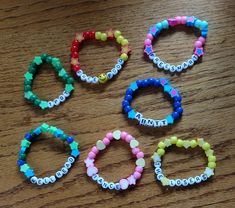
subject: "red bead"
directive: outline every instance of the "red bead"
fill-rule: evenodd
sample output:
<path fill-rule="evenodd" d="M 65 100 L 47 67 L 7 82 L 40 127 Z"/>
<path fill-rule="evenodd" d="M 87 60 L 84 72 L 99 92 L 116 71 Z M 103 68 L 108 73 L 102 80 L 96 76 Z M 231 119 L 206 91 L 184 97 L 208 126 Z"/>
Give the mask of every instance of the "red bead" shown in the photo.
<path fill-rule="evenodd" d="M 74 45 L 72 45 L 71 50 L 72 54 L 73 52 L 77 52 L 78 51 L 78 47 Z"/>
<path fill-rule="evenodd" d="M 72 46 L 77 46 L 78 48 L 79 44 L 79 41 L 75 39 L 74 41 L 73 39 Z"/>
<path fill-rule="evenodd" d="M 79 58 L 79 55 L 77 51 L 76 51 L 72 53 L 71 57 L 75 58 Z"/>
<path fill-rule="evenodd" d="M 80 70 L 81 69 L 80 65 L 74 65 L 72 66 L 74 71 L 76 72 Z"/>
<path fill-rule="evenodd" d="M 83 32 L 83 37 L 86 39 L 90 39 L 90 33 L 88 32 Z"/>
<path fill-rule="evenodd" d="M 90 38 L 93 39 L 95 38 L 95 31 L 91 31 L 90 34 Z"/>

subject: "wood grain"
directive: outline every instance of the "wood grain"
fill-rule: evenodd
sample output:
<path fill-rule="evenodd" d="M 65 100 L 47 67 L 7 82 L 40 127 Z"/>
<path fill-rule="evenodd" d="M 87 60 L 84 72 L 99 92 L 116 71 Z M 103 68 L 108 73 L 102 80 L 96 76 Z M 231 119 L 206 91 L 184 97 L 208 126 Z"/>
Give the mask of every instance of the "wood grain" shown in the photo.
<path fill-rule="evenodd" d="M 0 208 L 7 208 L 55 208 L 120 207 L 125 208 L 136 207 L 140 208 L 175 207 L 197 208 L 202 207 L 210 208 L 235 207 L 235 155 L 234 130 L 235 104 L 235 4 L 234 0 L 192 1 L 181 0 L 175 1 L 132 0 L 60 1 L 32 1 L 0 0 L 0 37 L 1 43 L 0 98 Z M 120 29 L 128 39 L 134 52 L 124 69 L 115 80 L 105 85 L 92 87 L 77 81 L 72 98 L 59 107 L 48 111 L 41 111 L 25 101 L 23 97 L 23 75 L 34 56 L 44 52 L 60 58 L 65 69 L 72 74 L 69 68 L 69 58 L 70 45 L 76 31 L 98 30 L 103 31 L 109 28 Z M 209 22 L 209 36 L 206 46 L 206 53 L 201 62 L 185 73 L 173 76 L 156 70 L 151 63 L 143 58 L 143 41 L 149 26 L 161 20 L 179 15 L 194 15 Z M 62 129 L 69 135 L 73 135 L 80 144 L 81 157 L 69 174 L 59 182 L 49 186 L 37 187 L 27 182 L 16 166 L 17 152 L 24 133 L 45 121 Z M 86 176 L 83 161 L 92 145 L 109 131 L 116 129 L 126 130 L 138 139 L 146 157 L 147 164 L 143 177 L 136 187 L 122 193 L 103 191 Z M 212 144 L 218 160 L 215 177 L 203 185 L 180 189 L 165 189 L 155 181 L 150 158 L 160 140 L 174 134 L 184 139 L 203 137 Z M 134 122 L 128 120 L 122 112 L 121 103 L 128 84 L 138 78 L 167 76 L 175 87 L 181 90 L 183 98 L 184 115 L 180 122 L 170 128 L 154 129 L 140 127 Z M 68 148 L 48 135 L 42 135 L 32 147 L 27 160 L 39 176 L 54 173 L 64 162 L 67 156 Z M 195 39 L 195 31 L 181 27 L 161 34 L 159 40 L 154 44 L 154 48 L 162 59 L 177 64 L 190 56 Z M 180 177 L 198 174 L 206 166 L 206 160 L 201 150 L 183 151 L 173 149 L 164 158 L 163 169 L 169 177 Z M 132 171 L 134 164 L 128 147 L 118 143 L 109 148 L 107 152 L 98 158 L 97 164 L 106 180 L 116 180 Z M 81 65 L 88 74 L 98 74 L 112 67 L 118 55 L 118 51 L 113 44 L 92 42 L 85 45 L 81 52 Z M 171 103 L 165 100 L 164 96 L 153 89 L 141 90 L 135 100 L 133 106 L 147 116 L 159 118 L 171 112 Z M 44 66 L 35 80 L 34 89 L 42 98 L 49 99 L 62 91 L 63 85 L 56 77 L 50 66 Z"/>

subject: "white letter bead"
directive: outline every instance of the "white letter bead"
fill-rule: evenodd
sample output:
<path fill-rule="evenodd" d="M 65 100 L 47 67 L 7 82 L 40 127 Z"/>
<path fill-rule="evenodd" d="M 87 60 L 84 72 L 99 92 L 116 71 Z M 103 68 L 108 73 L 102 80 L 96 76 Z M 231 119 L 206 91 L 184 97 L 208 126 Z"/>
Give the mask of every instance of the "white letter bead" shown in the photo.
<path fill-rule="evenodd" d="M 118 183 L 115 184 L 115 189 L 118 190 L 122 189 L 121 188 L 120 184 Z"/>
<path fill-rule="evenodd" d="M 105 180 L 101 177 L 100 176 L 97 180 L 98 184 L 102 184 L 104 181 Z"/>
<path fill-rule="evenodd" d="M 70 162 L 66 162 L 64 165 L 64 167 L 68 169 L 72 166 Z"/>
<path fill-rule="evenodd" d="M 187 62 L 183 62 L 182 64 L 182 68 L 185 69 L 189 68 L 188 67 L 188 63 Z"/>
<path fill-rule="evenodd" d="M 115 188 L 115 184 L 112 182 L 110 182 L 109 185 L 109 189 L 112 190 Z"/>
<path fill-rule="evenodd" d="M 115 69 L 119 70 L 117 71 L 121 70 L 122 66 L 120 64 L 116 64 L 115 67 Z"/>
<path fill-rule="evenodd" d="M 50 176 L 49 179 L 50 179 L 50 183 L 54 183 L 56 181 L 56 177 L 53 175 L 54 176 Z"/>
<path fill-rule="evenodd" d="M 195 183 L 195 179 L 193 177 L 189 177 L 188 179 L 188 183 L 191 185 L 193 185 Z"/>
<path fill-rule="evenodd" d="M 109 183 L 105 181 L 102 183 L 102 188 L 107 189 L 109 187 Z"/>
<path fill-rule="evenodd" d="M 45 184 L 49 184 L 50 182 L 50 178 L 49 177 L 45 177 L 43 180 L 44 185 Z"/>
<path fill-rule="evenodd" d="M 70 156 L 68 159 L 68 162 L 72 163 L 71 164 L 75 162 L 75 159 L 74 158 Z"/>
<path fill-rule="evenodd" d="M 198 59 L 198 56 L 194 54 L 192 56 L 192 60 L 195 61 L 199 60 Z"/>
<path fill-rule="evenodd" d="M 111 71 L 113 75 L 116 75 L 118 72 L 119 71 L 115 68 L 114 67 Z"/>
<path fill-rule="evenodd" d="M 149 59 L 152 60 L 157 56 L 155 55 L 157 54 L 153 53 L 149 55 Z"/>
<path fill-rule="evenodd" d="M 176 179 L 176 186 L 181 186 L 182 184 L 180 179 Z"/>
<path fill-rule="evenodd" d="M 84 73 L 82 72 L 84 71 L 80 70 L 76 72 L 77 76 L 79 77 Z"/>
<path fill-rule="evenodd" d="M 188 65 L 191 66 L 195 63 L 194 62 L 192 59 L 189 59 L 187 62 Z"/>
<path fill-rule="evenodd" d="M 184 180 L 180 180 L 182 181 L 182 185 L 185 186 L 189 185 L 188 184 L 188 180 L 186 179 L 182 179 Z"/>
<path fill-rule="evenodd" d="M 70 95 L 70 93 L 69 93 L 65 91 L 64 90 L 63 94 L 65 97 L 69 97 Z"/>
<path fill-rule="evenodd" d="M 153 58 L 153 63 L 157 65 L 159 61 L 161 61 L 159 57 L 157 56 Z"/>
<path fill-rule="evenodd" d="M 161 181 L 161 179 L 165 176 L 162 174 L 158 174 L 157 176 L 157 180 Z"/>
<path fill-rule="evenodd" d="M 154 162 L 154 167 L 156 168 L 160 168 L 161 166 L 161 162 L 157 161 L 158 162 Z"/>
<path fill-rule="evenodd" d="M 106 75 L 108 78 L 108 79 L 112 79 L 113 77 L 113 73 L 109 72 L 107 72 Z"/>
<path fill-rule="evenodd" d="M 170 180 L 170 186 L 173 187 L 176 185 L 176 181 L 174 180 Z"/>
<path fill-rule="evenodd" d="M 37 183 L 38 179 L 36 176 L 34 176 L 30 178 L 30 182 L 34 184 Z"/>
<path fill-rule="evenodd" d="M 162 169 L 159 167 L 160 168 L 155 168 L 155 172 L 157 175 L 161 173 L 162 173 Z"/>
<path fill-rule="evenodd" d="M 164 62 L 163 61 L 159 61 L 157 65 L 159 69 L 160 67 L 160 69 L 164 68 Z"/>
<path fill-rule="evenodd" d="M 63 174 L 67 174 L 68 173 L 68 169 L 65 167 L 64 166 L 61 170 L 61 171 Z"/>
<path fill-rule="evenodd" d="M 38 178 L 37 183 L 37 185 L 41 186 L 42 184 L 43 186 L 43 179 L 42 178 Z"/>
<path fill-rule="evenodd" d="M 200 176 L 202 180 L 202 181 L 206 181 L 208 178 L 206 174 L 201 174 Z"/>
<path fill-rule="evenodd" d="M 170 71 L 171 72 L 175 72 L 177 70 L 176 66 L 172 65 L 171 64 Z"/>
<path fill-rule="evenodd" d="M 120 57 L 117 61 L 117 63 L 123 65 L 124 63 L 124 62 Z"/>
<path fill-rule="evenodd" d="M 54 99 L 53 103 L 54 101 L 54 105 L 58 106 L 60 104 L 60 100 L 57 98 L 55 99 Z"/>
<path fill-rule="evenodd" d="M 59 98 L 60 102 L 64 102 L 66 98 L 65 97 L 64 95 L 60 95 Z"/>
<path fill-rule="evenodd" d="M 165 70 L 169 70 L 171 66 L 169 65 L 171 64 L 166 63 L 164 67 Z"/>
<path fill-rule="evenodd" d="M 93 79 L 92 83 L 96 84 L 97 82 L 98 84 L 98 77 L 93 77 Z"/>
<path fill-rule="evenodd" d="M 89 76 L 88 76 L 86 80 L 88 83 L 92 83 L 93 79 L 93 77 Z"/>
<path fill-rule="evenodd" d="M 181 72 L 182 71 L 182 67 L 183 66 L 179 65 L 177 67 L 177 72 Z"/>
<path fill-rule="evenodd" d="M 195 176 L 197 177 L 193 177 L 195 178 L 195 182 L 198 183 L 200 183 L 202 180 L 200 176 Z"/>
<path fill-rule="evenodd" d="M 56 173 L 56 177 L 59 178 L 61 178 L 63 176 L 63 172 L 61 171 L 57 171 Z"/>
<path fill-rule="evenodd" d="M 94 181 L 98 181 L 96 180 L 100 177 L 98 176 L 100 175 L 96 174 L 92 176 L 92 178 Z"/>
<path fill-rule="evenodd" d="M 53 101 L 49 101 L 48 104 L 48 108 L 52 108 L 54 106 L 54 102 Z"/>
<path fill-rule="evenodd" d="M 86 81 L 87 75 L 86 74 L 82 74 L 80 77 L 82 81 Z"/>

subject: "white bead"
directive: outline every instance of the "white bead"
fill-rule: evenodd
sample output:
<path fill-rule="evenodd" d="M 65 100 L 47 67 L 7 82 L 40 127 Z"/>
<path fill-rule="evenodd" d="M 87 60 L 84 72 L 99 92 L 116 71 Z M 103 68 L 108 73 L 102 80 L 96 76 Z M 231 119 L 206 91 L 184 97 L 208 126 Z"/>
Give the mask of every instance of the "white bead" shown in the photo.
<path fill-rule="evenodd" d="M 139 122 L 140 124 L 146 126 L 147 122 L 147 119 L 143 118 L 141 118 L 141 120 Z"/>
<path fill-rule="evenodd" d="M 37 183 L 37 185 L 41 186 L 42 184 L 43 186 L 43 179 L 42 178 L 38 178 Z"/>
<path fill-rule="evenodd" d="M 194 54 L 193 53 L 192 57 L 191 57 L 194 62 L 198 60 L 198 56 Z"/>
<path fill-rule="evenodd" d="M 64 175 L 68 173 L 68 169 L 65 167 L 64 166 L 61 170 L 61 171 Z"/>
<path fill-rule="evenodd" d="M 96 174 L 92 176 L 92 178 L 94 181 L 98 181 L 96 180 L 100 177 L 98 176 L 100 175 Z"/>
<path fill-rule="evenodd" d="M 115 186 L 115 190 L 120 190 L 121 188 L 121 187 L 119 183 L 116 183 Z"/>
<path fill-rule="evenodd" d="M 73 162 L 74 164 L 75 160 L 74 158 L 70 156 L 68 159 L 68 162 L 72 164 Z"/>
<path fill-rule="evenodd" d="M 154 167 L 156 168 L 160 168 L 161 166 L 161 162 L 157 161 L 158 162 L 154 162 Z"/>
<path fill-rule="evenodd" d="M 114 75 L 118 74 L 118 70 L 115 68 L 114 67 L 111 71 L 113 75 Z"/>
<path fill-rule="evenodd" d="M 92 83 L 96 84 L 97 82 L 98 84 L 98 77 L 93 77 L 93 79 Z"/>
<path fill-rule="evenodd" d="M 176 70 L 178 71 L 176 72 L 181 72 L 182 70 L 182 66 L 180 65 L 178 65 Z"/>
<path fill-rule="evenodd" d="M 202 180 L 200 176 L 195 176 L 197 177 L 193 177 L 195 178 L 195 182 L 198 183 L 200 183 Z"/>
<path fill-rule="evenodd" d="M 93 77 L 89 76 L 87 76 L 86 81 L 88 83 L 92 83 Z"/>
<path fill-rule="evenodd" d="M 177 69 L 177 67 L 173 65 L 172 64 L 170 68 L 170 72 L 172 72 L 172 73 L 176 71 Z"/>
<path fill-rule="evenodd" d="M 166 70 L 169 70 L 170 68 L 170 64 L 166 63 L 164 66 L 165 71 Z"/>
<path fill-rule="evenodd" d="M 72 166 L 70 162 L 66 162 L 64 165 L 64 167 L 68 168 L 67 169 L 71 168 L 71 166 Z"/>
<path fill-rule="evenodd" d="M 63 176 L 63 172 L 61 171 L 57 171 L 56 173 L 56 177 L 59 178 L 61 178 Z"/>
<path fill-rule="evenodd" d="M 147 119 L 147 121 L 146 125 L 150 127 L 154 126 L 154 120 L 152 119 Z"/>
<path fill-rule="evenodd" d="M 87 75 L 86 74 L 82 74 L 80 77 L 82 81 L 86 81 Z"/>
<path fill-rule="evenodd" d="M 54 98 L 54 102 L 53 100 L 55 106 L 58 106 L 60 103 L 60 101 L 57 97 L 55 100 Z"/>
<path fill-rule="evenodd" d="M 192 177 L 190 177 L 187 179 L 189 184 L 192 185 L 195 183 L 195 179 Z"/>
<path fill-rule="evenodd" d="M 187 62 L 188 66 L 192 66 L 194 63 L 193 59 L 189 59 Z"/>
<path fill-rule="evenodd" d="M 187 62 L 183 62 L 182 64 L 182 68 L 185 69 L 189 68 L 188 67 L 188 63 Z"/>
<path fill-rule="evenodd" d="M 159 125 L 163 126 L 167 126 L 168 124 L 167 120 L 165 119 L 159 121 L 162 123 Z"/>
<path fill-rule="evenodd" d="M 109 187 L 109 183 L 105 181 L 102 183 L 102 188 L 107 189 Z"/>
<path fill-rule="evenodd" d="M 54 102 L 53 101 L 49 101 L 48 104 L 48 108 L 53 108 L 54 106 Z"/>
<path fill-rule="evenodd" d="M 122 68 L 121 64 L 116 64 L 115 67 L 116 70 L 118 71 L 122 69 Z"/>
<path fill-rule="evenodd" d="M 115 184 L 112 182 L 110 182 L 109 185 L 109 189 L 112 190 L 115 188 Z"/>
<path fill-rule="evenodd" d="M 100 176 L 97 180 L 98 185 L 99 184 L 102 184 L 104 181 L 105 180 L 101 177 Z"/>
<path fill-rule="evenodd" d="M 54 176 L 50 176 L 49 179 L 50 179 L 50 183 L 54 183 L 56 181 L 56 177 L 53 175 Z"/>
<path fill-rule="evenodd" d="M 179 179 L 174 180 L 176 181 L 176 186 L 181 186 L 182 184 L 181 180 Z"/>
<path fill-rule="evenodd" d="M 162 173 L 162 169 L 159 167 L 157 168 L 155 168 L 155 172 L 157 175 L 161 173 Z"/>
<path fill-rule="evenodd" d="M 170 182 L 169 186 L 170 185 L 172 187 L 174 187 L 176 185 L 176 181 L 171 179 Z"/>
<path fill-rule="evenodd" d="M 50 182 L 50 178 L 49 177 L 45 177 L 44 179 L 43 177 L 43 183 L 45 184 L 49 184 Z"/>
<path fill-rule="evenodd" d="M 64 95 L 60 95 L 59 98 L 60 102 L 64 102 L 66 98 L 65 97 Z"/>
<path fill-rule="evenodd" d="M 135 120 L 136 118 L 139 122 L 141 120 L 143 116 L 142 115 L 141 113 L 137 112 L 135 115 Z"/>
<path fill-rule="evenodd" d="M 124 63 L 124 62 L 120 57 L 117 61 L 117 63 L 123 65 Z"/>
<path fill-rule="evenodd" d="M 188 180 L 186 179 L 182 179 L 184 180 L 181 180 L 183 186 L 188 186 Z"/>
<path fill-rule="evenodd" d="M 157 176 L 157 180 L 162 181 L 160 180 L 165 177 L 164 176 L 163 174 L 158 174 Z"/>
<path fill-rule="evenodd" d="M 112 79 L 113 77 L 113 73 L 111 72 L 107 72 L 106 75 L 108 78 L 108 79 Z"/>
<path fill-rule="evenodd" d="M 69 97 L 70 95 L 70 93 L 65 91 L 63 91 L 63 94 L 65 97 Z"/>
<path fill-rule="evenodd" d="M 208 178 L 206 174 L 201 174 L 200 176 L 202 180 L 202 181 L 206 181 Z"/>
<path fill-rule="evenodd" d="M 35 176 L 34 176 L 30 178 L 30 182 L 34 184 L 36 184 L 38 180 L 39 179 Z"/>
<path fill-rule="evenodd" d="M 153 63 L 157 65 L 160 60 L 161 62 L 161 59 L 157 56 L 153 58 Z"/>
<path fill-rule="evenodd" d="M 83 72 L 84 71 L 80 70 L 76 72 L 76 74 L 79 78 L 83 73 Z"/>
<path fill-rule="evenodd" d="M 156 54 L 154 53 L 152 53 L 149 55 L 149 59 L 152 60 L 156 57 Z"/>
<path fill-rule="evenodd" d="M 160 67 L 160 69 L 164 68 L 165 63 L 163 61 L 159 61 L 157 65 L 159 69 Z"/>

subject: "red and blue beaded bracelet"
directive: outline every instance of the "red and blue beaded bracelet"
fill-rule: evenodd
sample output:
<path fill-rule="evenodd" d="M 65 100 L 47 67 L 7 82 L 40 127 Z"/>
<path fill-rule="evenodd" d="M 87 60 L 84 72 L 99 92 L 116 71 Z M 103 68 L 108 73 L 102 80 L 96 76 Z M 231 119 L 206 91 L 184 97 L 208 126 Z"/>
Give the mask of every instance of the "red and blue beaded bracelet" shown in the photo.
<path fill-rule="evenodd" d="M 154 25 L 149 29 L 148 33 L 144 42 L 144 54 L 146 54 L 153 63 L 155 65 L 159 68 L 172 73 L 179 72 L 180 72 L 194 65 L 194 64 L 198 59 L 200 57 L 204 55 L 204 51 L 203 46 L 205 44 L 208 32 L 208 23 L 207 21 L 203 21 L 193 16 L 176 16 L 178 17 L 168 19 L 158 23 Z M 185 25 L 191 27 L 199 28 L 201 33 L 199 38 L 197 40 L 194 45 L 194 50 L 193 54 L 191 58 L 176 66 L 170 64 L 163 61 L 154 53 L 152 45 L 153 40 L 158 37 L 158 36 L 163 29 L 168 29 L 169 27 L 173 27 L 177 25 Z"/>
<path fill-rule="evenodd" d="M 138 80 L 132 83 L 126 91 L 126 92 L 122 105 L 124 112 L 128 114 L 128 118 L 138 120 L 139 124 L 142 125 L 150 127 L 160 127 L 164 126 L 171 125 L 182 116 L 183 110 L 181 103 L 182 98 L 181 97 L 179 91 L 171 86 L 170 82 L 165 78 L 155 79 L 157 78 L 149 78 L 142 80 Z M 166 116 L 164 119 L 158 120 L 148 118 L 144 118 L 142 114 L 138 112 L 137 112 L 131 107 L 131 103 L 135 92 L 140 88 L 149 87 L 147 86 L 161 87 L 165 93 L 167 93 L 173 100 L 173 102 L 174 110 L 172 114 Z"/>

